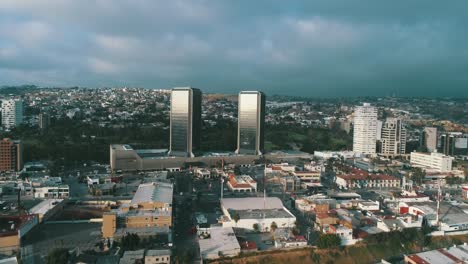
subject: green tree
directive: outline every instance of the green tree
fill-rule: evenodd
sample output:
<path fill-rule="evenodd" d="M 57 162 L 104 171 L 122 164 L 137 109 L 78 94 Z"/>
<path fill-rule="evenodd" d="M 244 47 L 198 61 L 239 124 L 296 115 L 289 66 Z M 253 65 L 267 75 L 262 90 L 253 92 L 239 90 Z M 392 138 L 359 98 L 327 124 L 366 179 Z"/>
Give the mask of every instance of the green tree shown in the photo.
<path fill-rule="evenodd" d="M 254 223 L 253 226 L 253 230 L 256 232 L 258 232 L 260 228 L 259 229 L 259 224 L 258 223 Z"/>
<path fill-rule="evenodd" d="M 234 222 L 235 221 L 237 227 L 238 220 L 239 222 L 240 218 L 240 217 L 239 213 L 236 212 L 233 217 Z"/>
<path fill-rule="evenodd" d="M 270 230 L 274 233 L 277 229 L 278 227 L 276 223 L 276 222 L 273 221 L 270 226 Z"/>
<path fill-rule="evenodd" d="M 56 248 L 52 250 L 51 250 L 46 257 L 46 264 L 59 264 L 68 263 L 68 261 L 70 257 L 68 250 L 69 249 L 63 248 Z"/>
<path fill-rule="evenodd" d="M 317 242 L 317 247 L 323 249 L 328 248 L 332 248 L 337 247 L 341 245 L 341 240 L 339 236 L 335 234 L 325 234 L 320 236 Z"/>
<path fill-rule="evenodd" d="M 411 169 L 411 178 L 415 184 L 420 185 L 421 185 L 425 176 L 425 172 L 421 169 L 423 168 L 415 167 Z"/>

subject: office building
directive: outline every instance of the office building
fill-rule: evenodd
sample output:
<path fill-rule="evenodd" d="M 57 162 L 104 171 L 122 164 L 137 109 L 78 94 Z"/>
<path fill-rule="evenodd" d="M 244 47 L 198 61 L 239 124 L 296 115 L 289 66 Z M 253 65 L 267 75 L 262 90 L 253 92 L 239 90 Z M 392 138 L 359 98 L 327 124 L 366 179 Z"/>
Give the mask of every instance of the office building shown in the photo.
<path fill-rule="evenodd" d="M 18 171 L 22 170 L 23 166 L 23 148 L 22 144 L 20 140 L 12 140 L 8 138 L 4 138 L 4 139 L 0 141 L 0 172 L 9 171 Z"/>
<path fill-rule="evenodd" d="M 265 111 L 265 96 L 262 92 L 254 91 L 243 91 L 239 93 L 238 104 L 238 129 L 237 148 L 236 153 L 241 154 L 262 155 L 264 151 L 264 133 Z"/>
<path fill-rule="evenodd" d="M 372 107 L 369 103 L 365 103 L 361 106 L 356 107 L 354 114 L 354 124 L 353 147 L 353 151 L 358 153 L 369 154 L 376 154 L 377 124 L 377 108 L 373 106 Z"/>
<path fill-rule="evenodd" d="M 43 130 L 47 129 L 50 125 L 50 115 L 46 113 L 40 113 L 38 117 L 38 124 L 40 129 Z"/>
<path fill-rule="evenodd" d="M 172 89 L 171 96 L 170 123 L 170 146 L 169 155 L 173 156 L 188 157 L 194 157 L 196 151 L 200 149 L 201 123 L 201 102 L 202 98 L 201 91 L 198 89 L 187 87 L 185 88 L 176 88 Z"/>
<path fill-rule="evenodd" d="M 23 100 L 19 99 L 9 99 L 7 100 L 2 100 L 2 126 L 7 129 L 10 129 L 19 125 L 23 123 Z"/>
<path fill-rule="evenodd" d="M 437 128 L 435 127 L 425 127 L 422 136 L 422 144 L 427 150 L 427 152 L 433 152 L 437 150 Z"/>
<path fill-rule="evenodd" d="M 401 120 L 396 118 L 388 118 L 383 124 L 381 131 L 380 148 L 380 154 L 387 156 L 396 156 L 405 154 L 406 146 L 406 130 L 403 126 Z"/>
<path fill-rule="evenodd" d="M 411 166 L 416 167 L 421 167 L 421 168 L 433 170 L 441 172 L 450 172 L 452 169 L 452 162 L 453 158 L 449 156 L 442 153 L 433 152 L 431 153 L 412 152 L 410 156 L 410 162 Z"/>
<path fill-rule="evenodd" d="M 446 155 L 452 156 L 459 155 L 466 155 L 467 153 L 468 141 L 467 136 L 460 132 L 449 132 L 441 135 L 440 141 L 441 151 L 443 153 Z"/>

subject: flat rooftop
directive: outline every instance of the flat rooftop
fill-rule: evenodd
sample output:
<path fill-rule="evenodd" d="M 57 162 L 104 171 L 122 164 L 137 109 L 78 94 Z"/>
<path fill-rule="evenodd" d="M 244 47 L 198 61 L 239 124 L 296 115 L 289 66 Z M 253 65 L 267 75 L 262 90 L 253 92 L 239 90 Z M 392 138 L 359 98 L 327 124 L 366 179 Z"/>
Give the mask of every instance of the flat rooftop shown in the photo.
<path fill-rule="evenodd" d="M 211 227 L 210 230 L 210 239 L 199 239 L 199 245 L 202 258 L 206 259 L 208 255 L 209 256 L 214 256 L 214 255 L 218 256 L 224 252 L 228 252 L 239 251 L 240 253 L 240 245 L 235 235 L 232 227 Z"/>
<path fill-rule="evenodd" d="M 465 260 L 468 259 L 468 245 L 460 245 L 456 246 L 446 249 L 440 249 L 428 251 L 407 256 L 410 259 L 416 263 L 427 264 L 449 264 L 464 263 Z"/>
<path fill-rule="evenodd" d="M 147 256 L 160 256 L 171 255 L 171 251 L 168 249 L 162 249 L 158 250 L 147 250 L 146 255 Z"/>
<path fill-rule="evenodd" d="M 64 200 L 62 199 L 49 199 L 41 201 L 39 204 L 38 204 L 29 210 L 31 214 L 36 214 L 43 215 L 53 208 L 58 204 Z"/>
<path fill-rule="evenodd" d="M 275 209 L 284 209 L 283 205 L 280 199 L 276 197 L 266 197 L 264 201 L 264 197 L 247 197 L 245 198 L 224 198 L 221 200 L 221 204 L 225 209 L 230 210 L 242 211 L 249 210 L 257 210 L 262 209 L 260 210 L 270 209 L 268 210 Z"/>
<path fill-rule="evenodd" d="M 140 184 L 133 198 L 132 197 L 131 205 L 136 205 L 143 202 L 161 202 L 165 203 L 172 204 L 173 192 L 173 185 L 169 183 L 157 182 L 152 182 L 150 183 Z"/>
<path fill-rule="evenodd" d="M 228 211 L 231 216 L 231 219 L 236 213 L 238 214 L 240 219 L 253 219 L 272 218 L 294 218 L 294 216 L 290 214 L 290 213 L 283 209 L 268 209 L 264 210 L 260 209 L 257 209 L 253 210 L 228 210 Z"/>

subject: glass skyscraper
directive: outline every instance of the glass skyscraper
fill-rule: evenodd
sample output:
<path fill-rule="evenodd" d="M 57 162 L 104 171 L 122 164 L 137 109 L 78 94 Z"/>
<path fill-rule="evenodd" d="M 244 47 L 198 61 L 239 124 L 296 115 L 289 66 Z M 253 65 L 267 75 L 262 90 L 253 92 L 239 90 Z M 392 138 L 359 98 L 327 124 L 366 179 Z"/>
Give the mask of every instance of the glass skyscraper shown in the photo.
<path fill-rule="evenodd" d="M 243 91 L 239 93 L 238 102 L 238 124 L 237 153 L 242 154 L 262 155 L 264 150 L 264 133 L 265 111 L 265 96 L 262 92 L 254 91 Z"/>
<path fill-rule="evenodd" d="M 189 87 L 184 87 L 182 88 L 176 88 L 172 89 L 171 94 L 170 128 L 170 150 L 169 155 L 173 156 L 190 157 L 194 157 L 196 152 L 200 147 L 201 114 L 201 90 Z"/>

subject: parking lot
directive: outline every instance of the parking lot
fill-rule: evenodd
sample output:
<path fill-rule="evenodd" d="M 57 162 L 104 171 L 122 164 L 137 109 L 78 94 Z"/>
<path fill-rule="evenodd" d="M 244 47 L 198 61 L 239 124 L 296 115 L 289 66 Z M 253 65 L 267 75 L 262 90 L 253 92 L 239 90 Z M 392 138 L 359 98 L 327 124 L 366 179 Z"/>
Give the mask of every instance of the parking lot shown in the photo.
<path fill-rule="evenodd" d="M 49 251 L 55 248 L 72 248 L 79 247 L 81 251 L 93 249 L 97 243 L 101 240 L 101 223 L 75 223 L 73 224 L 41 224 L 41 226 L 35 228 L 23 238 L 23 243 L 25 250 L 23 251 L 24 257 L 29 259 L 33 258 L 38 263 L 43 263 L 39 260 L 48 254 Z"/>

